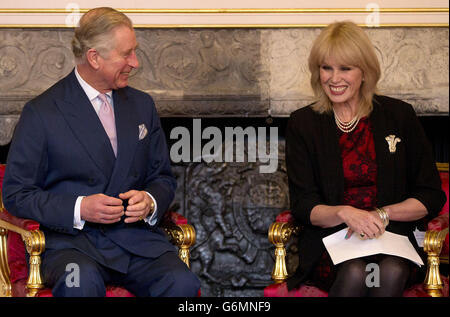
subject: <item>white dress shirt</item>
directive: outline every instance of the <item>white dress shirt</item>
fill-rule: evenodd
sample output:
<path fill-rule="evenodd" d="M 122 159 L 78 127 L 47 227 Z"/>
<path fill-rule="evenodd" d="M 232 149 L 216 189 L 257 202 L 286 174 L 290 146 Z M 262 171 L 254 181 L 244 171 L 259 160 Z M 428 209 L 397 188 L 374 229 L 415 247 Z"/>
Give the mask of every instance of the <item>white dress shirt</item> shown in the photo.
<path fill-rule="evenodd" d="M 75 69 L 75 74 L 82 88 L 91 102 L 98 116 L 102 101 L 98 97 L 101 93 L 91 86 L 81 77 L 76 68 Z M 74 228 L 77 229 L 82 230 L 86 221 L 81 219 L 81 211 L 80 213 L 81 205 L 81 201 L 86 196 L 79 196 L 76 201 L 74 209 Z M 154 203 L 155 206 L 154 211 L 151 215 L 143 220 L 151 225 L 155 224 L 157 219 L 156 215 L 157 211 L 157 205 L 156 201 L 152 195 L 147 192 L 150 197 Z M 112 109 L 114 109 L 112 94 L 112 90 L 106 94 L 109 102 L 110 102 Z"/>

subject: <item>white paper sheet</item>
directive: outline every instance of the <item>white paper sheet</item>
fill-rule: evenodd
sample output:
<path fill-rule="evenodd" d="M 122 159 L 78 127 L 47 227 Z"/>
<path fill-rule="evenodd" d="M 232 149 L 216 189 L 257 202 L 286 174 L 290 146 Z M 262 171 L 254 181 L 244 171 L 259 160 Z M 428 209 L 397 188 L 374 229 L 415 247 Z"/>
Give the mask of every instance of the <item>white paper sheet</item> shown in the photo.
<path fill-rule="evenodd" d="M 335 265 L 350 259 L 362 257 L 381 253 L 384 254 L 394 255 L 408 259 L 417 264 L 419 267 L 424 264 L 421 258 L 407 237 L 386 231 L 383 235 L 375 239 L 370 239 L 364 240 L 360 239 L 356 233 L 353 233 L 351 237 L 346 240 L 345 238 L 348 228 L 342 230 L 323 238 L 323 242 L 332 260 Z"/>

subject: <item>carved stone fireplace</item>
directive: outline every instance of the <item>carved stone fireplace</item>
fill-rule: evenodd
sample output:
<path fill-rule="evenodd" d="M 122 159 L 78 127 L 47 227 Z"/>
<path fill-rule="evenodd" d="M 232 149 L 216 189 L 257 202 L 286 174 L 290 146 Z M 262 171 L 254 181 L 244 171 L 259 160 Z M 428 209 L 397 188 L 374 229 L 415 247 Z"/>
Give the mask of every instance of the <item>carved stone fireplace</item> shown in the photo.
<path fill-rule="evenodd" d="M 178 187 L 172 208 L 186 216 L 197 232 L 197 242 L 191 251 L 192 269 L 202 279 L 202 296 L 261 296 L 263 288 L 270 283 L 274 249 L 268 242 L 267 231 L 276 214 L 289 207 L 289 202 L 284 157 L 284 129 L 289 113 L 312 102 L 307 59 L 312 42 L 321 30 L 317 28 L 258 29 L 216 29 L 137 29 L 139 45 L 138 56 L 141 66 L 131 78 L 129 85 L 148 92 L 154 97 L 170 147 L 176 140 L 170 138 L 170 132 L 177 127 L 192 128 L 194 118 L 201 118 L 203 126 L 215 126 L 222 131 L 227 127 L 276 127 L 278 131 L 278 169 L 273 173 L 260 173 L 261 162 L 238 161 L 220 163 L 192 162 L 173 163 L 173 169 L 178 181 Z M 427 118 L 437 118 L 442 126 L 448 125 L 449 66 L 448 28 L 388 28 L 366 29 L 376 47 L 383 73 L 379 88 L 381 93 L 410 102 L 432 130 L 435 126 Z M 0 145 L 3 152 L 0 161 L 5 162 L 7 149 L 24 103 L 40 93 L 71 71 L 74 65 L 70 45 L 72 29 L 0 29 Z M 295 258 L 290 258 L 288 266 L 292 269 L 296 266 Z M 444 159 L 448 161 L 448 149 Z"/>

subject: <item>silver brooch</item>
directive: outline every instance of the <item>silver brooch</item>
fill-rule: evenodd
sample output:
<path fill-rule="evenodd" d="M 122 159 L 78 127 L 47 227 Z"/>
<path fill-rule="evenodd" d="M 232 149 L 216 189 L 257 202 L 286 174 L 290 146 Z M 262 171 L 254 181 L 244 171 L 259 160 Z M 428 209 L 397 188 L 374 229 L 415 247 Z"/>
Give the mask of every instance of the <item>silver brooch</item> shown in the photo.
<path fill-rule="evenodd" d="M 385 138 L 388 144 L 390 153 L 395 153 L 396 151 L 396 147 L 397 143 L 401 142 L 401 139 L 397 137 L 394 135 L 389 135 Z"/>

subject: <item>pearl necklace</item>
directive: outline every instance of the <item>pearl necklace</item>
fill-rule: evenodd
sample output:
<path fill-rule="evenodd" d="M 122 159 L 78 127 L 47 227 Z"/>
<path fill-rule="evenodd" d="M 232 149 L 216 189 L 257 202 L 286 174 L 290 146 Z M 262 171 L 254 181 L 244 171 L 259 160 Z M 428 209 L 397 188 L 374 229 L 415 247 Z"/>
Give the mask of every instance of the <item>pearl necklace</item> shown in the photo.
<path fill-rule="evenodd" d="M 336 124 L 339 129 L 343 132 L 345 133 L 349 133 L 353 131 L 359 123 L 360 117 L 357 115 L 351 120 L 350 121 L 345 123 L 341 121 L 333 109 Z"/>

